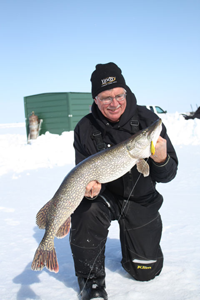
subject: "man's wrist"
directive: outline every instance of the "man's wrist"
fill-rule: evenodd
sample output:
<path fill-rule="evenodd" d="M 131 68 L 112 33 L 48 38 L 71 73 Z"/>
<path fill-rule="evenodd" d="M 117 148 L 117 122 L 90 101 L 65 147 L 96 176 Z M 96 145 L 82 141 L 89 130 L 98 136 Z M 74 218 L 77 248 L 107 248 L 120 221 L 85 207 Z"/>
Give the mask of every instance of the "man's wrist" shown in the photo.
<path fill-rule="evenodd" d="M 169 154 L 168 153 L 166 159 L 160 162 L 158 162 L 152 159 L 154 164 L 159 167 L 163 167 L 164 166 L 168 163 L 170 158 Z"/>

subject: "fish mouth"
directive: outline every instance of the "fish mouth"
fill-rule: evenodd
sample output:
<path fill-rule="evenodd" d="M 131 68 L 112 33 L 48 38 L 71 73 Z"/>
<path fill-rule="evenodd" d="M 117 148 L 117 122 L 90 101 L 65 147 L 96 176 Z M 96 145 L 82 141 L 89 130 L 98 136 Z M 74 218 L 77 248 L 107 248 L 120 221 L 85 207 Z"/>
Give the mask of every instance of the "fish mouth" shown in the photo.
<path fill-rule="evenodd" d="M 159 117 L 157 120 L 150 125 L 147 129 L 148 135 L 151 135 L 152 132 L 156 131 L 156 129 L 157 129 L 161 126 L 162 122 L 162 121 Z"/>
<path fill-rule="evenodd" d="M 151 135 L 153 134 L 151 133 L 156 133 L 158 130 L 160 134 L 162 121 L 159 117 L 157 120 L 153 122 L 150 126 L 143 130 L 141 130 L 135 134 L 135 136 L 139 136 L 141 133 L 142 131 L 146 136 L 150 137 L 152 135 L 152 136 L 154 135 L 155 137 L 155 134 Z"/>

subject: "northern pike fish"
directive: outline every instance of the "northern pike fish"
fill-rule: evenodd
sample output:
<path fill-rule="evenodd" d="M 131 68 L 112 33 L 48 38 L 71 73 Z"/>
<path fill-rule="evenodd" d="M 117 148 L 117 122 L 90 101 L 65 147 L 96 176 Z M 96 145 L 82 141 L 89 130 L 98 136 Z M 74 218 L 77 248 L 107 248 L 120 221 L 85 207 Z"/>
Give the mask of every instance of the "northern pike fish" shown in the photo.
<path fill-rule="evenodd" d="M 149 165 L 144 159 L 155 153 L 155 145 L 162 129 L 162 123 L 161 119 L 159 119 L 146 129 L 140 131 L 128 139 L 110 148 L 101 151 L 87 158 L 74 167 L 66 176 L 52 199 L 43 206 L 37 214 L 36 219 L 36 223 L 39 228 L 46 229 L 42 240 L 37 249 L 31 266 L 33 270 L 41 270 L 45 267 L 51 271 L 57 273 L 59 270 L 56 253 L 54 246 L 54 237 L 61 238 L 65 237 L 68 233 L 70 228 L 70 217 L 83 199 L 85 193 L 85 189 L 89 182 L 96 180 L 100 183 L 107 183 L 115 180 L 127 173 L 135 165 L 137 165 L 137 170 L 145 176 L 149 176 Z"/>

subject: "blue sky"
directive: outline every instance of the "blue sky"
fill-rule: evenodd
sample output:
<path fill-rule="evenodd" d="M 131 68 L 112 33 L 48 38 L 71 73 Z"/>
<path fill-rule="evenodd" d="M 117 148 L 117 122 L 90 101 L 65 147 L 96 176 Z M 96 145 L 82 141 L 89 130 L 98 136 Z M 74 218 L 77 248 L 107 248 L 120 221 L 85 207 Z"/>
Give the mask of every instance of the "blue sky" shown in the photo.
<path fill-rule="evenodd" d="M 156 104 L 170 112 L 182 112 L 191 110 L 191 106 L 196 110 L 196 105 L 200 106 L 200 0 L 112 0 L 108 1 L 72 0 L 8 0 L 0 2 L 0 123 L 23 122 L 25 118 L 23 96 L 49 92 L 91 92 L 90 77 L 97 63 L 115 62 L 121 68 L 127 84 L 135 94 L 139 105 Z"/>

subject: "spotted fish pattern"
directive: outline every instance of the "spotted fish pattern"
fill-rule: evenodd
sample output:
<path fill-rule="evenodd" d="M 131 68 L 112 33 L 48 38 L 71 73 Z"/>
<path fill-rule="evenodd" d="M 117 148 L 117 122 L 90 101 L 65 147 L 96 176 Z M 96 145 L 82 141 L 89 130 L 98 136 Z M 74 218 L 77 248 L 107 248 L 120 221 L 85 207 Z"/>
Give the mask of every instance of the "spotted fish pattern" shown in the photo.
<path fill-rule="evenodd" d="M 127 140 L 119 144 L 90 156 L 74 167 L 64 179 L 60 186 L 51 200 L 44 205 L 37 214 L 36 219 L 36 223 L 38 227 L 45 230 L 42 240 L 37 249 L 31 266 L 33 270 L 41 270 L 45 267 L 53 272 L 59 272 L 59 267 L 54 246 L 54 237 L 61 238 L 66 236 L 70 229 L 70 217 L 82 200 L 85 193 L 85 189 L 89 182 L 95 180 L 101 183 L 105 183 L 113 181 L 127 173 L 136 164 L 139 172 L 146 176 L 149 174 L 149 165 L 144 159 L 149 157 L 152 153 L 153 145 L 155 145 L 162 129 L 162 123 L 161 119 L 159 119 L 147 128 L 140 131 Z"/>

